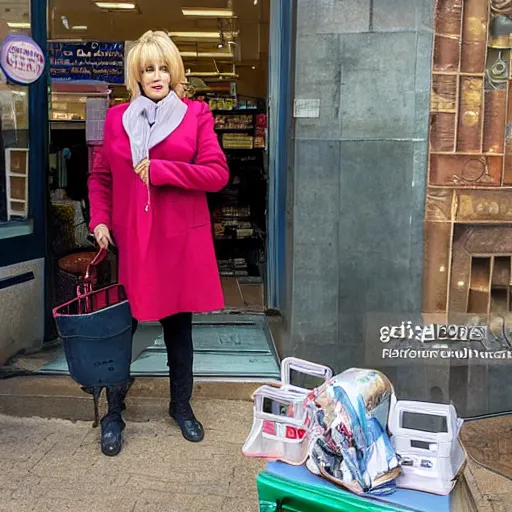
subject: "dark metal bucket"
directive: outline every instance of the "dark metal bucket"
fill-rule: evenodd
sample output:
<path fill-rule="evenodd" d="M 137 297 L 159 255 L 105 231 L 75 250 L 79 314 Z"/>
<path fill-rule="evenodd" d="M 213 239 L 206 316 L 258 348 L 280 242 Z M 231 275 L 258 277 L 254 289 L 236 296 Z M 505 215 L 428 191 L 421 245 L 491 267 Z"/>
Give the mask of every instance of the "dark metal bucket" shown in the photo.
<path fill-rule="evenodd" d="M 79 384 L 88 388 L 120 385 L 128 383 L 130 379 L 130 368 L 132 353 L 132 319 L 131 310 L 122 285 L 114 285 L 81 296 L 55 309 L 54 314 L 59 334 L 62 340 L 71 377 Z"/>
<path fill-rule="evenodd" d="M 106 259 L 108 255 L 106 250 L 100 249 L 92 259 L 88 253 L 79 256 L 83 259 L 67 261 L 67 270 L 71 270 L 70 274 L 84 273 L 77 280 L 75 289 L 76 297 L 62 305 L 54 308 L 53 313 L 58 332 L 62 340 L 69 372 L 73 380 L 82 386 L 82 390 L 92 395 L 94 399 L 94 427 L 99 423 L 99 410 L 98 401 L 104 387 L 126 386 L 126 391 L 131 384 L 130 371 L 132 352 L 132 316 L 130 306 L 123 286 L 118 284 L 96 289 L 98 282 L 98 268 Z"/>

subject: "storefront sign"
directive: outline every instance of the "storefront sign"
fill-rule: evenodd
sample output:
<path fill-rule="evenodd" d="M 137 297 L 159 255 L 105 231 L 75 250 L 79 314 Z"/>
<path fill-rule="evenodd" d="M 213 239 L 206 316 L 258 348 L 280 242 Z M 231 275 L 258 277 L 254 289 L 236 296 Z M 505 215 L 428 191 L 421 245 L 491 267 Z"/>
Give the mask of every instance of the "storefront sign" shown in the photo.
<path fill-rule="evenodd" d="M 52 79 L 69 81 L 84 80 L 94 80 L 106 82 L 112 84 L 124 84 L 124 62 L 125 42 L 99 42 L 95 41 L 83 42 L 48 42 L 48 49 L 50 61 L 50 73 Z"/>
<path fill-rule="evenodd" d="M 45 57 L 43 52 L 37 43 L 31 37 L 20 35 L 10 35 L 2 42 L 0 53 L 0 67 L 8 79 L 16 84 L 27 85 L 37 81 L 43 73 L 45 65 Z"/>

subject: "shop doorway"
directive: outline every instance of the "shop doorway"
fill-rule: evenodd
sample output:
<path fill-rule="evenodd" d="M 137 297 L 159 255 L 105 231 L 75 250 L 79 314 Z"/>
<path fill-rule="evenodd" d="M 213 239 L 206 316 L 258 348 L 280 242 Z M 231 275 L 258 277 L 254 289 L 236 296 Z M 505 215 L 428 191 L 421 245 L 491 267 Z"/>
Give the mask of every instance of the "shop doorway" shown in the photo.
<path fill-rule="evenodd" d="M 277 355 L 264 315 L 266 310 L 278 308 L 279 262 L 277 231 L 285 224 L 278 214 L 284 211 L 282 192 L 283 183 L 278 178 L 277 150 L 268 146 L 279 143 L 282 130 L 269 137 L 269 122 L 278 123 L 278 115 L 269 116 L 269 93 L 280 94 L 279 81 L 270 79 L 271 12 L 281 12 L 280 0 L 233 1 L 201 0 L 192 9 L 183 2 L 173 2 L 163 8 L 156 0 L 141 0 L 131 3 L 106 5 L 87 1 L 70 4 L 64 0 L 49 0 L 49 51 L 51 62 L 50 142 L 51 258 L 54 262 L 53 303 L 61 303 L 72 290 L 69 285 L 69 267 L 62 262 L 75 261 L 74 253 L 94 249 L 87 237 L 88 208 L 87 197 L 87 177 L 94 136 L 108 105 L 128 101 L 121 55 L 129 49 L 131 41 L 150 29 L 168 31 L 182 53 L 189 82 L 189 97 L 208 103 L 214 115 L 216 131 L 230 167 L 230 184 L 221 192 L 209 197 L 218 266 L 222 277 L 226 307 L 216 315 L 198 316 L 195 321 L 198 373 L 207 376 L 259 376 L 267 378 L 278 374 Z M 134 374 L 159 374 L 168 372 L 159 325 L 144 325 L 139 330 L 134 345 Z M 42 370 L 52 374 L 66 371 L 63 354 L 57 354 Z M 92 55 L 100 49 L 102 59 L 80 59 L 85 55 Z M 274 37 L 273 45 L 281 45 L 281 37 Z M 275 47 L 275 55 L 281 55 L 280 47 Z M 112 261 L 111 272 L 117 263 Z M 279 27 L 272 28 L 279 35 Z"/>

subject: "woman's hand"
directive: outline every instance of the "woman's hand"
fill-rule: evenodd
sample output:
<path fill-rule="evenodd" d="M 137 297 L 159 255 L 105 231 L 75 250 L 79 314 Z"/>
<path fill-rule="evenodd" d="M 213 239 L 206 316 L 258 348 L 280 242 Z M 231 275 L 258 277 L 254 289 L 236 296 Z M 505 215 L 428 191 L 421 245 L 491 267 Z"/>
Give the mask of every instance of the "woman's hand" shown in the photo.
<path fill-rule="evenodd" d="M 134 170 L 136 174 L 138 174 L 142 181 L 147 185 L 149 181 L 149 166 L 150 164 L 148 159 L 144 159 L 136 166 Z"/>
<path fill-rule="evenodd" d="M 114 245 L 111 238 L 110 232 L 108 228 L 105 224 L 99 224 L 94 230 L 94 234 L 96 241 L 101 249 L 108 249 L 109 243 Z"/>

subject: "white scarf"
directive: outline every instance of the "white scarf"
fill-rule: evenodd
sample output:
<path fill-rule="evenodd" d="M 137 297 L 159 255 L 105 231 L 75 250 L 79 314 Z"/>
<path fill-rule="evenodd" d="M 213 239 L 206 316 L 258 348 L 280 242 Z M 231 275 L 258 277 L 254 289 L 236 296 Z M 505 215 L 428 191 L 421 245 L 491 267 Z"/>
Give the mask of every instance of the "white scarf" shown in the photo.
<path fill-rule="evenodd" d="M 169 136 L 181 123 L 187 111 L 188 107 L 173 91 L 157 103 L 144 96 L 140 95 L 132 102 L 123 115 L 123 125 L 129 137 L 134 168 L 143 160 L 149 157 L 150 150 Z"/>

